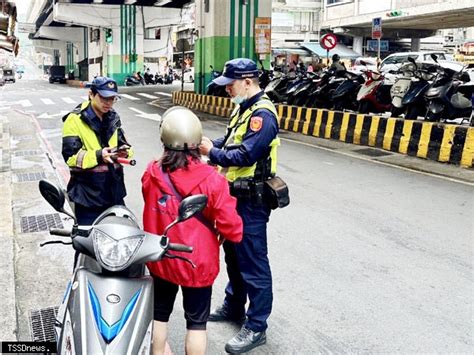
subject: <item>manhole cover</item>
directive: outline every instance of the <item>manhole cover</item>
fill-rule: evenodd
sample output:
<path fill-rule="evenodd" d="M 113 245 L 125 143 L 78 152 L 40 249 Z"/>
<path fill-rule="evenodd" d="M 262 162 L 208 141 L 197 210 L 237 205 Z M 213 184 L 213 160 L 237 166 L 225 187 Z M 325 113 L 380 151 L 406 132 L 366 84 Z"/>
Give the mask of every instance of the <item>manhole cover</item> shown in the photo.
<path fill-rule="evenodd" d="M 382 151 L 375 149 L 367 148 L 362 149 L 354 150 L 354 152 L 355 152 L 369 156 L 374 157 L 379 157 L 392 155 L 392 153 Z"/>
<path fill-rule="evenodd" d="M 59 214 L 55 213 L 53 214 L 48 214 L 33 216 L 25 216 L 21 217 L 21 232 L 24 233 L 47 231 L 52 228 L 58 228 L 62 229 L 64 227 Z"/>
<path fill-rule="evenodd" d="M 33 139 L 33 136 L 31 135 L 20 135 L 16 136 L 11 136 L 11 139 L 16 141 L 20 141 Z"/>
<path fill-rule="evenodd" d="M 38 342 L 55 342 L 56 340 L 54 326 L 56 318 L 58 311 L 58 306 L 34 310 L 30 310 L 29 316 L 29 320 L 31 336 L 33 341 Z"/>
<path fill-rule="evenodd" d="M 19 150 L 14 153 L 16 157 L 23 156 L 28 156 L 39 155 L 43 154 L 43 151 L 41 150 Z"/>
<path fill-rule="evenodd" d="M 31 173 L 20 173 L 15 175 L 16 179 L 16 182 L 27 182 L 38 181 L 42 179 L 46 179 L 46 174 L 43 172 L 33 172 Z"/>

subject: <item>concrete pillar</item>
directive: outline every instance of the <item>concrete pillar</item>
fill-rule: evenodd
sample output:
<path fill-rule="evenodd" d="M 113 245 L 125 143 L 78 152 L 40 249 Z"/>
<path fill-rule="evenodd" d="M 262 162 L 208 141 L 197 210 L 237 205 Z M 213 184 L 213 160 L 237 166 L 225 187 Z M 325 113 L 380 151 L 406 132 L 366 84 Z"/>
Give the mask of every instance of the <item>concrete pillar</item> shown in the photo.
<path fill-rule="evenodd" d="M 67 52 L 66 43 L 65 41 L 59 50 L 60 60 L 60 65 L 64 65 L 65 67 L 67 64 Z"/>
<path fill-rule="evenodd" d="M 420 51 L 420 38 L 412 38 L 411 41 L 411 51 Z"/>
<path fill-rule="evenodd" d="M 217 70 L 221 71 L 225 62 L 231 58 L 246 57 L 256 60 L 254 36 L 255 30 L 254 23 L 256 17 L 271 17 L 271 0 L 232 0 L 228 1 L 214 0 L 196 0 L 196 21 L 197 39 L 195 45 L 195 90 L 200 93 L 205 93 L 207 84 L 211 81 L 211 65 Z"/>
<path fill-rule="evenodd" d="M 353 50 L 361 55 L 363 55 L 363 45 L 364 37 L 360 36 L 357 36 L 353 38 Z"/>

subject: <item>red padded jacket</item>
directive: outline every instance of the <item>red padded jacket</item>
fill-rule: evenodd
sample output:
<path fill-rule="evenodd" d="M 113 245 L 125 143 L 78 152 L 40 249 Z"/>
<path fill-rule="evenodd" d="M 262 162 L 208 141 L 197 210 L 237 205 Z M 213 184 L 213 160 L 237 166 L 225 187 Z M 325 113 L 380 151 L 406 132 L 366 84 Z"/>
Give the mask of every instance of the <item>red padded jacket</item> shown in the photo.
<path fill-rule="evenodd" d="M 161 278 L 176 284 L 189 287 L 204 287 L 212 285 L 219 272 L 219 244 L 216 231 L 227 240 L 234 242 L 241 242 L 243 229 L 242 221 L 236 210 L 236 199 L 230 195 L 228 184 L 225 178 L 209 165 L 199 162 L 190 162 L 188 169 L 179 169 L 169 174 L 170 179 L 176 189 L 184 199 L 188 195 L 205 194 L 208 198 L 208 202 L 202 214 L 209 223 L 204 223 L 195 216 L 172 227 L 168 233 L 171 242 L 193 246 L 193 253 L 171 252 L 191 259 L 196 266 L 194 270 L 190 264 L 178 259 L 164 259 L 160 261 L 146 264 L 151 273 Z M 142 191 L 145 205 L 143 215 L 143 222 L 145 231 L 160 235 L 168 224 L 176 218 L 178 201 L 164 178 L 161 167 L 157 161 L 151 161 L 148 166 L 142 178 Z M 211 230 L 210 225 L 215 225 L 215 230 Z"/>

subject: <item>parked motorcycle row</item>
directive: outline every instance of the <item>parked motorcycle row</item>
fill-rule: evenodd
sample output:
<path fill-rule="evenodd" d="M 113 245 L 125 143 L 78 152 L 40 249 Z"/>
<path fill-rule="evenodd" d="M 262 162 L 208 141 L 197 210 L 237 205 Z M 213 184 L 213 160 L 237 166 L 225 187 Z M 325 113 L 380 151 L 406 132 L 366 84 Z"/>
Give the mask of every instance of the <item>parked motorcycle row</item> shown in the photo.
<path fill-rule="evenodd" d="M 154 75 L 145 72 L 143 76 L 138 72 L 133 75 L 128 75 L 125 79 L 125 83 L 124 81 L 125 86 L 149 85 L 164 84 L 172 84 L 174 77 L 172 74 L 162 75 L 157 73 Z"/>
<path fill-rule="evenodd" d="M 375 113 L 382 114 L 390 111 L 392 117 L 402 117 L 406 119 L 416 119 L 421 116 L 427 121 L 439 122 L 461 118 L 459 122 L 470 121 L 470 125 L 474 126 L 474 83 L 463 66 L 455 67 L 447 67 L 439 64 L 435 55 L 432 63 L 416 63 L 412 58 L 397 71 L 382 72 L 366 68 L 360 75 L 346 70 L 327 69 L 321 72 L 306 72 L 299 68 L 286 74 L 276 71 L 271 72 L 262 68 L 260 76 L 260 85 L 273 102 L 305 107 L 331 109 L 343 111 L 351 111 L 361 113 Z M 211 84 L 208 88 L 208 95 L 227 96 L 228 95 L 215 93 L 215 85 Z M 221 74 L 213 69 L 213 76 L 217 77 Z"/>

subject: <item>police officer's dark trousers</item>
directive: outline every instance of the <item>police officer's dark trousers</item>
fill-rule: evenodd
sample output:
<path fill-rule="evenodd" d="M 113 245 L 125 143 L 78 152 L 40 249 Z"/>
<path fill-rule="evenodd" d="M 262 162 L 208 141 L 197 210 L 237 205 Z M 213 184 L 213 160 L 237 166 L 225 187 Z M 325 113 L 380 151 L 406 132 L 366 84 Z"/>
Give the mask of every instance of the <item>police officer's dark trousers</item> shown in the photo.
<path fill-rule="evenodd" d="M 224 242 L 225 259 L 229 281 L 225 291 L 226 295 L 224 305 L 231 314 L 237 316 L 244 316 L 247 295 L 249 300 L 246 327 L 256 332 L 264 331 L 267 327 L 267 319 L 271 313 L 273 296 L 272 291 L 272 277 L 268 258 L 267 239 L 267 224 L 271 210 L 267 205 L 256 205 L 251 202 L 238 200 L 237 209 L 243 221 L 244 229 L 243 240 L 239 243 Z"/>

